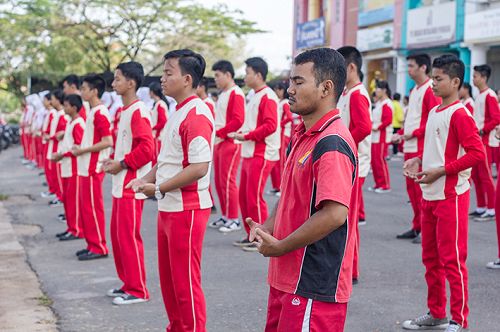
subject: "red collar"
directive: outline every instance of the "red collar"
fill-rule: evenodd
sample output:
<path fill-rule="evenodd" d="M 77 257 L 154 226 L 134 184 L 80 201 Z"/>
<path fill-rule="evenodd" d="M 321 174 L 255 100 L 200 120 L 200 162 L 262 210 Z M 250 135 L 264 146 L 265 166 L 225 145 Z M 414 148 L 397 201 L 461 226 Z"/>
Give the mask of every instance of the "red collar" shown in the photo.
<path fill-rule="evenodd" d="M 439 105 L 436 111 L 438 113 L 443 111 L 459 103 L 460 101 L 461 100 L 456 100 L 456 101 L 450 104 L 443 108 L 440 108 Z"/>
<path fill-rule="evenodd" d="M 179 104 L 176 105 L 176 111 L 183 107 L 184 106 L 189 102 L 194 99 L 199 98 L 198 96 L 194 95 L 191 96 L 187 98 Z"/>
<path fill-rule="evenodd" d="M 303 122 L 296 128 L 296 131 L 304 134 L 304 133 L 310 136 L 323 131 L 329 124 L 335 120 L 340 117 L 339 114 L 340 113 L 338 109 L 332 109 L 319 120 L 306 132 L 306 130 L 305 126 Z"/>
<path fill-rule="evenodd" d="M 129 108 L 133 105 L 137 103 L 138 101 L 139 103 L 139 99 L 137 99 L 128 105 L 123 107 L 122 110 L 123 111 L 127 110 Z"/>
<path fill-rule="evenodd" d="M 423 86 L 430 81 L 430 79 L 429 77 L 426 81 L 418 86 L 417 85 L 417 89 L 418 89 Z"/>

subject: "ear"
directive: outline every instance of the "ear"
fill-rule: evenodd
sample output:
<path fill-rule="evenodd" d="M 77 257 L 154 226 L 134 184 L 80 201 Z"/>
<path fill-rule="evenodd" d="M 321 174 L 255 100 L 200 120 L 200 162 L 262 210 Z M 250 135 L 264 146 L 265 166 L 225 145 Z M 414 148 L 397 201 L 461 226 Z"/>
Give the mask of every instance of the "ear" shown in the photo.
<path fill-rule="evenodd" d="M 184 86 L 187 86 L 192 87 L 192 84 L 193 80 L 191 75 L 189 74 L 185 75 L 184 76 Z"/>
<path fill-rule="evenodd" d="M 327 96 L 333 95 L 334 89 L 335 89 L 335 85 L 331 80 L 327 80 L 323 82 L 322 83 L 321 94 L 322 98 L 329 97 Z"/>

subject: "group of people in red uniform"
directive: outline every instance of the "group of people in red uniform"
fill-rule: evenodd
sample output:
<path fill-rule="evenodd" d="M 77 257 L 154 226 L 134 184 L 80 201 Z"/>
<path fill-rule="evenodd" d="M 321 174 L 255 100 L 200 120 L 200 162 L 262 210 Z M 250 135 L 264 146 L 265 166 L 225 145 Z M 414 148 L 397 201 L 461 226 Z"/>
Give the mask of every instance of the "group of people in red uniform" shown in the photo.
<path fill-rule="evenodd" d="M 422 243 L 422 258 L 426 271 L 429 313 L 403 323 L 405 329 L 437 328 L 452 332 L 463 331 L 468 325 L 467 244 L 470 177 L 476 189 L 477 207 L 471 214 L 479 221 L 493 220 L 500 201 L 496 196 L 490 165 L 499 158 L 500 112 L 495 94 L 487 85 L 491 70 L 487 65 L 474 67 L 474 84 L 481 93 L 472 101 L 471 86 L 464 82 L 465 66 L 455 55 L 444 55 L 433 60 L 426 54 L 408 55 L 408 71 L 416 86 L 411 91 L 403 129 L 393 136 L 391 90 L 387 81 L 377 81 L 375 105 L 362 83 L 362 56 L 355 47 L 346 46 L 337 50 L 322 48 L 303 52 L 293 60 L 289 85 L 280 83 L 272 88 L 267 85 L 268 64 L 258 56 L 245 60 L 245 84 L 251 91 L 247 97 L 234 80 L 234 65 L 223 59 L 211 66 L 219 94 L 216 104 L 208 97 L 204 57 L 188 49 L 174 50 L 164 55 L 161 82 L 148 86 L 154 106 L 152 111 L 136 95 L 144 80 L 143 66 L 136 62 L 122 63 L 116 68 L 112 87 L 124 104 L 111 116 L 102 99 L 107 84 L 100 75 L 87 75 L 81 81 L 72 74 L 63 80 L 63 89 L 44 94 L 43 99 L 29 98 L 21 122 L 24 157 L 44 170 L 51 205 L 63 204 L 66 213 L 58 217 L 67 222 L 67 229 L 56 236 L 62 241 L 85 239 L 87 245 L 75 254 L 80 262 L 108 257 L 102 184 L 106 173 L 112 176 L 112 208 L 110 230 L 114 262 L 121 285 L 106 292 L 116 305 L 149 301 L 141 228 L 144 199 L 155 198 L 158 204 L 158 260 L 162 294 L 169 321 L 167 331 L 206 331 L 205 300 L 201 284 L 201 261 L 203 240 L 207 224 L 223 233 L 246 229 L 246 236 L 233 245 L 271 257 L 268 280 L 270 286 L 266 331 L 343 331 L 352 285 L 359 281 L 359 226 L 366 222 L 362 186 L 371 169 L 376 183 L 372 190 L 383 195 L 391 190 L 386 154 L 391 142 L 403 143 L 406 185 L 414 216 L 411 229 L 397 237 Z M 277 206 L 270 213 L 263 194 L 269 176 L 272 183 L 271 193 L 280 197 Z M 221 217 L 208 223 L 214 202 L 211 189 L 217 191 Z M 450 285 L 451 320 L 446 317 L 446 279 Z M 177 104 L 173 113 L 169 113 L 169 95 Z M 500 257 L 486 266 L 500 269 Z M 498 239 L 500 244 L 500 222 L 497 218 Z M 209 184 L 213 167 L 214 187 Z"/>

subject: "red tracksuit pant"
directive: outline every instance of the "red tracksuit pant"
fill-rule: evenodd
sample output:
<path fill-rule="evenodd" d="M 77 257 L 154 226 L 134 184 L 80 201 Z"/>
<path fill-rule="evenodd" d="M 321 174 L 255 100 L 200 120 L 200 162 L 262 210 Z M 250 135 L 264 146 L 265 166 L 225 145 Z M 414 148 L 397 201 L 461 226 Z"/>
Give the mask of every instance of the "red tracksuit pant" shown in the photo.
<path fill-rule="evenodd" d="M 359 278 L 359 259 L 360 237 L 358 225 L 358 222 L 355 222 L 354 229 L 356 236 L 354 248 L 353 261 L 353 269 L 352 276 L 355 280 Z M 359 209 L 358 208 L 359 214 L 358 219 L 364 220 L 365 218 L 364 202 L 362 194 L 362 188 L 366 178 L 364 177 L 359 177 L 357 184 L 358 195 Z"/>
<path fill-rule="evenodd" d="M 318 332 L 322 332 L 326 331 L 333 332 L 343 332 L 347 313 L 347 303 L 335 303 L 323 302 L 307 298 L 293 294 L 286 293 L 271 287 L 269 292 L 267 318 L 265 332 L 299 332 L 303 331 Z"/>
<path fill-rule="evenodd" d="M 80 181 L 78 175 L 73 175 L 72 177 L 62 178 L 64 188 L 63 193 L 63 200 L 65 213 L 67 224 L 67 231 L 75 236 L 82 238 L 84 237 L 82 219 L 80 205 L 80 187 L 79 183 Z"/>
<path fill-rule="evenodd" d="M 205 231 L 210 214 L 210 208 L 201 210 L 190 210 L 179 212 L 159 212 L 158 219 L 158 259 L 160 282 L 162 294 L 169 321 L 166 331 L 171 332 L 188 332 L 193 331 L 206 332 L 206 305 L 201 283 L 201 268 L 202 248 Z"/>
<path fill-rule="evenodd" d="M 36 161 L 38 168 L 43 168 L 44 160 L 45 159 L 43 153 L 44 151 L 42 142 L 42 138 L 41 136 L 37 136 L 35 139 L 36 151 Z"/>
<path fill-rule="evenodd" d="M 105 225 L 105 217 L 103 197 L 102 184 L 104 177 L 104 172 L 89 176 L 80 176 L 80 189 L 81 187 L 80 203 L 84 234 L 87 244 L 87 249 L 96 254 L 108 254 L 108 250 L 106 246 Z"/>
<path fill-rule="evenodd" d="M 413 180 L 408 177 L 405 177 L 407 191 L 409 198 L 414 214 L 412 225 L 412 229 L 418 232 L 422 231 L 421 230 L 421 215 L 422 197 L 422 193 L 420 185 Z M 418 153 L 405 153 L 404 158 L 405 161 L 418 156 Z"/>
<path fill-rule="evenodd" d="M 286 151 L 288 147 L 290 141 L 290 137 L 284 136 L 281 137 L 280 156 L 280 160 L 276 164 L 272 170 L 271 173 L 271 182 L 273 189 L 278 190 L 280 190 L 281 182 L 281 177 L 284 169 L 284 165 L 286 160 Z"/>
<path fill-rule="evenodd" d="M 375 183 L 375 188 L 390 189 L 390 179 L 388 167 L 386 159 L 388 143 L 372 143 L 371 148 L 371 165 L 374 179 Z"/>
<path fill-rule="evenodd" d="M 51 162 L 53 163 L 52 170 L 53 174 L 52 175 L 54 183 L 56 196 L 62 203 L 64 199 L 63 192 L 63 188 L 64 188 L 62 179 L 61 174 L 61 164 L 58 162 Z"/>
<path fill-rule="evenodd" d="M 49 192 L 55 194 L 57 190 L 56 185 L 57 178 L 54 178 L 54 174 L 56 174 L 54 171 L 55 163 L 49 159 L 45 159 L 45 165 L 44 163 L 45 169 L 45 175 L 48 187 Z"/>
<path fill-rule="evenodd" d="M 149 294 L 146 285 L 146 274 L 144 260 L 144 252 L 143 243 L 140 230 L 142 222 L 142 214 L 144 201 L 129 197 L 127 198 L 112 198 L 112 209 L 110 229 L 113 255 L 118 276 L 123 283 L 121 290 L 127 293 L 140 298 L 149 299 Z"/>
<path fill-rule="evenodd" d="M 213 162 L 214 166 L 214 176 L 215 186 L 220 203 L 222 216 L 231 219 L 237 219 L 239 214 L 239 209 L 237 177 L 237 173 L 241 157 L 241 144 L 235 144 L 232 142 L 226 140 L 214 146 L 214 158 Z"/>
<path fill-rule="evenodd" d="M 243 221 L 247 218 L 251 218 L 256 222 L 260 224 L 264 223 L 268 216 L 267 204 L 263 197 L 263 195 L 266 183 L 272 169 L 275 165 L 277 161 L 270 161 L 260 157 L 255 157 L 251 158 L 243 158 L 240 178 L 239 199 Z M 246 222 L 243 222 L 248 235 L 250 230 Z"/>
<path fill-rule="evenodd" d="M 485 208 L 492 209 L 495 207 L 495 188 L 494 183 L 491 172 L 491 147 L 485 146 L 488 158 L 488 161 L 486 160 L 477 164 L 472 168 L 471 177 L 475 187 L 476 197 L 476 206 L 481 208 Z"/>
<path fill-rule="evenodd" d="M 498 244 L 498 258 L 500 258 L 500 195 L 496 195 L 496 198 L 495 211 L 497 236 Z M 496 191 L 499 192 L 500 188 L 500 176 L 498 176 L 497 179 L 497 184 Z"/>
<path fill-rule="evenodd" d="M 450 303 L 452 320 L 466 328 L 468 324 L 467 318 L 469 313 L 468 300 L 468 273 L 466 265 L 468 233 L 468 212 L 470 200 L 469 191 L 461 195 L 443 200 L 433 201 L 423 200 L 422 209 L 422 259 L 426 269 L 425 276 L 428 287 L 428 306 L 432 315 L 437 318 L 446 317 L 446 279 L 450 287 Z"/>

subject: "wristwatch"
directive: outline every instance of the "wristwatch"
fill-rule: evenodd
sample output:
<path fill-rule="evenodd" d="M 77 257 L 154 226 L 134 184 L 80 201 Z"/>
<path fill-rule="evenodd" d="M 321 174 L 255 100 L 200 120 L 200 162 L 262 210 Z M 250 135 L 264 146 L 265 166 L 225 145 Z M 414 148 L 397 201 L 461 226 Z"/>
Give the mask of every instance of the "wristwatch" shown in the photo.
<path fill-rule="evenodd" d="M 158 200 L 160 200 L 164 198 L 165 194 L 161 192 L 159 187 L 161 186 L 157 185 L 155 187 L 155 198 Z"/>

